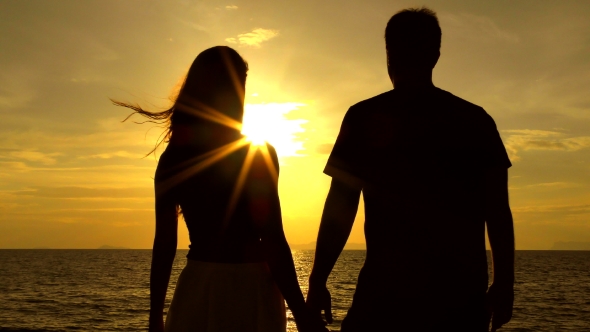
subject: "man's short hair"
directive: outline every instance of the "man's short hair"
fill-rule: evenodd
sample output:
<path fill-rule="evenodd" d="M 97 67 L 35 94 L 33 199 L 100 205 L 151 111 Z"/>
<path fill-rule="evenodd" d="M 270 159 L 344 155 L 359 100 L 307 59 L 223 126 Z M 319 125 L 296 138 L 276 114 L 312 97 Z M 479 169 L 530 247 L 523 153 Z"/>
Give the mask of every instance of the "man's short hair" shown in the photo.
<path fill-rule="evenodd" d="M 436 53 L 440 51 L 442 32 L 435 12 L 427 7 L 411 8 L 402 10 L 392 16 L 387 25 L 385 32 L 386 49 L 390 52 L 394 50 L 410 53 L 414 55 L 424 55 Z"/>

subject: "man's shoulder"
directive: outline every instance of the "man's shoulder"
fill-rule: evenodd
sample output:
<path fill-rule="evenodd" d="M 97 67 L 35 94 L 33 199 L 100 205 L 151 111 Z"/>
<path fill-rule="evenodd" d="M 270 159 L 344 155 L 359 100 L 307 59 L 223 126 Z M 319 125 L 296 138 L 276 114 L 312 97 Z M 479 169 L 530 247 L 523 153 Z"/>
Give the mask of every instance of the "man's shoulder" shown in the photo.
<path fill-rule="evenodd" d="M 480 106 L 466 100 L 440 88 L 435 88 L 422 96 L 435 104 L 426 103 L 421 105 L 428 105 L 446 113 L 449 112 L 460 118 L 471 119 L 477 119 L 485 121 L 491 119 L 488 113 Z M 395 109 L 400 102 L 403 104 L 404 96 L 397 93 L 394 89 L 361 101 L 351 106 L 347 113 L 349 118 L 365 117 L 367 113 L 384 109 Z"/>
<path fill-rule="evenodd" d="M 468 112 L 473 115 L 487 115 L 484 109 L 480 106 L 468 101 L 449 92 L 443 89 L 437 88 L 436 90 L 441 102 L 451 107 L 455 110 Z"/>
<path fill-rule="evenodd" d="M 389 91 L 385 92 L 367 99 L 358 102 L 350 107 L 351 110 L 364 109 L 368 109 L 373 108 L 377 106 L 393 102 L 394 100 L 394 89 Z"/>
<path fill-rule="evenodd" d="M 439 88 L 435 88 L 428 93 L 440 102 L 447 104 L 452 104 L 456 107 L 460 107 L 466 109 L 476 109 L 483 110 L 482 107 L 457 96 L 450 92 Z M 388 91 L 364 100 L 358 102 L 350 107 L 352 108 L 370 108 L 379 105 L 396 103 L 397 99 L 396 89 L 393 89 Z"/>

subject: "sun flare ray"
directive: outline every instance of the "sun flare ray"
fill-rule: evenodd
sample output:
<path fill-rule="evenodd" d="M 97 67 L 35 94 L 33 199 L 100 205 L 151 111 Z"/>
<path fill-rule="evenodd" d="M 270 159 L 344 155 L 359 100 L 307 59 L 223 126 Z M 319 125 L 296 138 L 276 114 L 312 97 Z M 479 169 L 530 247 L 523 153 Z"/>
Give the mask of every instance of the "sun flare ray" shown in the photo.
<path fill-rule="evenodd" d="M 275 186 L 278 186 L 278 171 L 272 159 L 271 158 L 270 153 L 267 146 L 266 145 L 262 145 L 258 148 L 260 149 L 261 153 L 272 179 Z"/>
<path fill-rule="evenodd" d="M 190 103 L 194 105 L 187 105 L 184 103 L 179 103 L 178 106 L 181 111 L 188 113 L 192 115 L 206 119 L 226 126 L 237 130 L 242 130 L 242 123 L 235 119 L 218 111 L 213 108 L 206 105 L 202 103 L 197 100 L 191 100 Z"/>
<path fill-rule="evenodd" d="M 175 172 L 174 176 L 158 184 L 156 191 L 156 195 L 161 195 L 165 193 L 175 186 L 210 166 L 231 153 L 248 144 L 246 139 L 242 138 L 206 153 L 186 161 L 170 170 L 166 171 L 170 173 Z"/>
<path fill-rule="evenodd" d="M 230 219 L 235 209 L 236 205 L 244 186 L 245 181 L 250 169 L 254 156 L 258 149 L 255 145 L 250 144 L 248 151 L 239 173 L 238 178 L 236 182 L 226 209 L 226 215 L 224 219 L 223 226 L 224 231 L 227 227 Z"/>

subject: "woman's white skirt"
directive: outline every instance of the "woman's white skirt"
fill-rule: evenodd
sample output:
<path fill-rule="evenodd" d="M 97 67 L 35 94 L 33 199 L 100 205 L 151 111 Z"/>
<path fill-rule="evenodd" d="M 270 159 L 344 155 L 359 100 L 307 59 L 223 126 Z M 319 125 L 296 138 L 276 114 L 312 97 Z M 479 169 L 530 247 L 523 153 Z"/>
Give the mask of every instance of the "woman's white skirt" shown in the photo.
<path fill-rule="evenodd" d="M 165 332 L 186 332 L 190 331 L 207 332 L 229 332 L 233 331 L 246 332 L 286 332 L 286 319 L 285 302 L 271 275 L 266 263 L 249 263 L 237 264 L 215 263 L 187 260 L 187 264 L 180 274 L 171 304 L 166 317 Z"/>

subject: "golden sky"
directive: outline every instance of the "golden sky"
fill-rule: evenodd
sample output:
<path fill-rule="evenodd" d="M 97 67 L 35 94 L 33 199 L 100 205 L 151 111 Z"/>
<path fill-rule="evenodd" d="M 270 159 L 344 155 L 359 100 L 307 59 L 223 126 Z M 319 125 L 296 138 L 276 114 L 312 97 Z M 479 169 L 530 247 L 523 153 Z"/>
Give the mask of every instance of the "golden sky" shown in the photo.
<path fill-rule="evenodd" d="M 168 96 L 199 52 L 214 45 L 231 45 L 249 62 L 246 106 L 248 118 L 268 118 L 269 140 L 276 145 L 281 160 L 280 191 L 286 235 L 291 244 L 314 242 L 330 178 L 321 173 L 347 108 L 353 104 L 392 88 L 387 76 L 383 35 L 388 18 L 398 10 L 411 6 L 426 5 L 437 11 L 443 33 L 441 58 L 434 72 L 434 84 L 485 108 L 496 121 L 511 158 L 510 189 L 518 249 L 550 249 L 556 241 L 590 242 L 590 1 L 402 1 L 382 0 L 348 1 L 337 0 L 249 1 L 75 1 L 0 1 L 0 248 L 95 248 L 104 244 L 137 248 L 151 248 L 154 226 L 152 177 L 158 160 L 141 157 L 151 150 L 161 129 L 148 124 L 120 123 L 129 113 L 110 104 L 109 97 L 154 108 L 168 106 Z M 362 208 L 349 242 L 364 243 Z M 188 248 L 186 230 L 182 228 L 178 248 Z"/>

